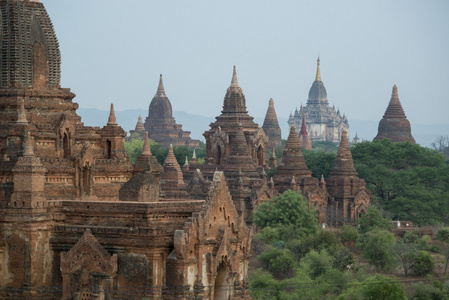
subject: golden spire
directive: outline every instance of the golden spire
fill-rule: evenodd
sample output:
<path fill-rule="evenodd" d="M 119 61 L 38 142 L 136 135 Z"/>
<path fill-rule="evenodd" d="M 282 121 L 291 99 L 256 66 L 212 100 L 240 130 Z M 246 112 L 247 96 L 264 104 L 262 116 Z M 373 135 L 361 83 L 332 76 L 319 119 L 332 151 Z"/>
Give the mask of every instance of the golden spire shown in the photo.
<path fill-rule="evenodd" d="M 317 63 L 317 68 L 316 77 L 315 81 L 321 82 L 320 69 L 320 59 L 318 56 Z"/>

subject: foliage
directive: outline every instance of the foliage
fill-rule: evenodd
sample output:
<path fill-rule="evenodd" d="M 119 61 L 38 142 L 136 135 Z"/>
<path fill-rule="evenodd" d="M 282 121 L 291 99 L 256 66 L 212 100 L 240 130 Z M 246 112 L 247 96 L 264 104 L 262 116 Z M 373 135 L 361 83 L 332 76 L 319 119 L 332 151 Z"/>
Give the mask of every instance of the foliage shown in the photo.
<path fill-rule="evenodd" d="M 328 249 L 334 249 L 340 242 L 337 237 L 333 232 L 326 230 L 319 230 L 317 234 L 308 236 L 301 239 L 301 251 L 302 249 L 301 255 L 304 256 L 308 253 L 313 250 L 320 252 L 320 251 Z"/>
<path fill-rule="evenodd" d="M 342 225 L 340 229 L 340 233 L 339 235 L 342 241 L 344 242 L 355 241 L 359 236 L 359 234 L 357 230 L 354 226 L 348 225 Z"/>
<path fill-rule="evenodd" d="M 449 244 L 445 244 L 442 249 L 441 252 L 444 257 L 444 274 L 446 274 L 449 264 Z"/>
<path fill-rule="evenodd" d="M 406 243 L 415 243 L 419 242 L 419 238 L 417 229 L 412 231 L 406 231 L 402 237 L 402 241 Z"/>
<path fill-rule="evenodd" d="M 445 288 L 443 285 L 438 282 L 434 282 L 433 285 L 425 285 L 423 282 L 419 282 L 413 285 L 413 293 L 410 299 L 417 300 L 425 300 L 444 299 L 448 299 L 449 297 L 449 289 Z"/>
<path fill-rule="evenodd" d="M 403 299 L 406 300 L 407 298 L 405 294 L 404 288 L 397 280 L 384 276 L 379 275 L 375 275 L 368 278 L 362 282 L 355 283 L 348 289 L 342 294 L 338 298 L 338 300 L 354 300 L 358 299 L 373 300 L 381 299 L 386 300 L 399 300 Z"/>
<path fill-rule="evenodd" d="M 261 240 L 269 244 L 271 244 L 276 241 L 280 240 L 279 229 L 277 228 L 273 228 L 269 226 L 268 226 L 264 228 L 257 234 L 257 236 L 256 237 Z"/>
<path fill-rule="evenodd" d="M 428 252 L 424 251 L 419 251 L 416 256 L 415 258 L 413 270 L 414 270 L 414 274 L 418 276 L 424 276 L 432 272 L 434 267 L 434 263 L 433 259 Z"/>
<path fill-rule="evenodd" d="M 348 248 L 341 245 L 335 247 L 332 253 L 333 259 L 334 257 L 333 263 L 333 267 L 338 270 L 341 271 L 347 270 L 352 268 L 355 262 L 355 259 L 353 254 Z"/>
<path fill-rule="evenodd" d="M 304 236 L 311 234 L 316 232 L 318 227 L 316 217 L 316 212 L 313 207 L 309 208 L 306 205 L 301 194 L 290 190 L 288 190 L 282 194 L 267 201 L 260 205 L 253 214 L 253 222 L 261 229 L 269 226 L 273 228 L 278 228 L 283 231 L 297 229 L 295 233 Z"/>
<path fill-rule="evenodd" d="M 360 236 L 357 241 L 357 247 L 362 248 L 362 256 L 367 259 L 370 263 L 374 265 L 380 269 L 387 270 L 394 266 L 397 261 L 395 255 L 393 251 L 393 246 L 395 243 L 395 238 L 394 234 L 388 231 L 379 229 L 375 229 Z"/>
<path fill-rule="evenodd" d="M 449 228 L 441 228 L 437 233 L 435 237 L 436 240 L 439 240 L 443 242 L 449 243 Z"/>
<path fill-rule="evenodd" d="M 280 280 L 293 277 L 295 274 L 294 270 L 296 266 L 296 262 L 291 252 L 287 249 L 279 249 L 271 248 L 260 255 L 258 258 L 262 265 L 264 269 L 268 271 L 272 274 L 274 278 Z"/>
<path fill-rule="evenodd" d="M 408 243 L 406 240 L 402 239 L 399 242 L 394 245 L 393 249 L 399 261 L 400 262 L 404 272 L 404 275 L 407 277 L 410 270 L 413 269 L 415 262 L 416 257 L 418 253 L 418 248 L 415 242 Z"/>
<path fill-rule="evenodd" d="M 363 142 L 355 145 L 351 150 L 356 170 L 367 183 L 367 187 L 371 190 L 375 200 L 381 207 L 390 213 L 394 220 L 410 220 L 419 226 L 439 223 L 443 222 L 448 223 L 449 219 L 449 166 L 443 156 L 435 151 L 421 146 L 408 143 L 393 143 L 387 139 L 379 141 Z"/>
<path fill-rule="evenodd" d="M 257 270 L 251 275 L 250 280 L 250 292 L 253 299 L 267 300 L 276 299 L 281 299 L 280 296 L 283 290 L 285 285 L 280 283 L 276 280 L 273 277 L 268 271 Z"/>
<path fill-rule="evenodd" d="M 448 135 L 446 136 L 440 136 L 431 144 L 432 148 L 442 154 L 448 159 L 449 159 L 449 137 Z"/>
<path fill-rule="evenodd" d="M 318 151 L 320 152 L 333 153 L 335 154 L 338 150 L 338 148 L 336 144 L 332 142 L 328 141 L 319 141 L 312 143 L 312 150 Z"/>
<path fill-rule="evenodd" d="M 318 151 L 314 150 L 303 150 L 303 154 L 305 159 L 305 162 L 309 170 L 312 171 L 312 177 L 321 178 L 322 174 L 325 178 L 329 177 L 330 173 L 333 168 L 336 156 L 336 153 L 332 152 L 331 153 Z"/>
<path fill-rule="evenodd" d="M 129 140 L 125 141 L 125 150 L 128 154 L 130 158 L 130 161 L 134 164 L 137 158 L 142 152 L 144 141 L 134 134 Z M 173 149 L 176 158 L 178 162 L 181 167 L 184 165 L 186 157 L 190 159 L 193 155 L 193 148 L 189 148 L 186 146 L 175 146 Z M 150 139 L 149 141 L 152 154 L 157 158 L 159 164 L 163 164 L 168 153 L 168 148 L 162 149 L 159 144 Z M 199 163 L 202 162 L 204 163 L 205 149 L 205 144 L 200 141 L 200 148 L 196 150 L 196 154 Z"/>
<path fill-rule="evenodd" d="M 333 257 L 325 250 L 318 252 L 313 250 L 307 254 L 304 258 L 301 264 L 301 267 L 305 268 L 311 278 L 314 279 L 323 274 L 332 268 L 333 261 Z"/>
<path fill-rule="evenodd" d="M 359 218 L 357 220 L 357 225 L 358 229 L 361 233 L 365 233 L 374 229 L 389 229 L 393 226 L 391 220 L 387 219 L 382 216 L 382 212 L 379 210 L 374 206 L 370 206 L 367 210 L 367 213 L 363 215 Z"/>

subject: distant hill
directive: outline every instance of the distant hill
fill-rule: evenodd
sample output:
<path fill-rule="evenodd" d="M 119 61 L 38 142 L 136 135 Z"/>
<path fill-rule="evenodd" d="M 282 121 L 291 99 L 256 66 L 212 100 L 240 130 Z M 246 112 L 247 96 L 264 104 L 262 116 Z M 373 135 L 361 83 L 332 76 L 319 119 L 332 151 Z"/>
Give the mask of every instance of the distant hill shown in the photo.
<path fill-rule="evenodd" d="M 191 131 L 191 137 L 198 140 L 204 141 L 203 133 L 209 128 L 210 123 L 215 122 L 215 117 L 209 117 L 187 113 L 182 111 L 174 111 L 173 114 L 177 123 L 183 125 L 183 130 Z M 449 135 L 449 124 L 426 125 L 424 124 L 412 124 L 412 134 L 417 142 L 423 146 L 430 147 L 431 143 L 439 136 L 444 135 Z M 371 140 L 377 135 L 378 121 L 364 120 L 349 120 L 350 129 L 349 134 L 351 140 L 355 136 L 356 132 L 361 140 Z M 90 126 L 103 126 L 107 123 L 109 112 L 96 109 L 84 108 L 79 108 L 77 111 L 85 125 Z M 138 109 L 133 110 L 115 111 L 118 124 L 124 128 L 127 132 L 134 129 L 139 115 L 141 115 L 144 121 L 148 113 L 148 110 Z M 286 139 L 289 131 L 287 122 L 289 118 L 283 117 L 277 117 L 281 128 L 283 138 Z M 263 118 L 257 117 L 253 120 L 261 126 L 263 123 Z"/>

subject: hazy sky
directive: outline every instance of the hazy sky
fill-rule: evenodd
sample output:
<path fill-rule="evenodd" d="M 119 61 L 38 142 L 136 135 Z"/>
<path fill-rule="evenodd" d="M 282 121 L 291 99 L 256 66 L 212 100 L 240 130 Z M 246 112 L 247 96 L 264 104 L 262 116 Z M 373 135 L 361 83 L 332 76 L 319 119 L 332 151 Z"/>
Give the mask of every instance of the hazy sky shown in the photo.
<path fill-rule="evenodd" d="M 317 55 L 321 57 L 321 76 L 327 90 L 329 102 L 337 107 L 351 119 L 380 120 L 391 96 L 392 85 L 397 84 L 401 102 L 411 123 L 433 124 L 448 123 L 449 101 L 449 1 L 396 0 L 374 1 L 298 1 L 229 1 L 75 0 L 43 0 L 52 20 L 60 43 L 62 58 L 62 87 L 72 88 L 80 107 L 107 110 L 113 101 L 117 110 L 147 108 L 156 91 L 160 73 L 163 74 L 165 88 L 174 110 L 209 116 L 219 115 L 226 90 L 230 83 L 233 64 L 237 67 L 238 80 L 245 94 L 250 115 L 261 118 L 265 115 L 269 98 L 274 98 L 277 115 L 287 117 L 296 107 L 306 103 L 309 89 L 315 77 Z"/>

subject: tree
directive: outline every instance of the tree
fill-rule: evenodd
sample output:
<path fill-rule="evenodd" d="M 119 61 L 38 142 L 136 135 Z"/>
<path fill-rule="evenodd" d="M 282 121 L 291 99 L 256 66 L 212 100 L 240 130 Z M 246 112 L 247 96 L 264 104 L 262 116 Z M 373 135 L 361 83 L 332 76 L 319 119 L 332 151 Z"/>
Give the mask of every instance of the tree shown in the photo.
<path fill-rule="evenodd" d="M 449 159 L 449 136 L 439 136 L 431 145 L 433 149 L 441 153 L 448 159 Z"/>
<path fill-rule="evenodd" d="M 301 264 L 301 267 L 305 268 L 312 279 L 316 279 L 319 276 L 323 274 L 332 268 L 333 261 L 333 257 L 325 250 L 318 252 L 313 250 L 307 254 L 304 258 Z"/>
<path fill-rule="evenodd" d="M 301 194 L 288 189 L 286 192 L 263 203 L 257 208 L 253 215 L 253 222 L 261 229 L 269 226 L 273 228 L 278 228 L 286 234 L 290 231 L 295 231 L 295 235 L 298 234 L 304 236 L 315 233 L 318 228 L 316 211 L 313 206 L 307 207 Z"/>
<path fill-rule="evenodd" d="M 262 265 L 264 269 L 268 271 L 272 274 L 274 278 L 280 280 L 293 277 L 295 273 L 296 262 L 291 252 L 287 249 L 279 249 L 271 248 L 260 255 L 258 258 Z"/>
<path fill-rule="evenodd" d="M 392 226 L 392 221 L 389 219 L 387 219 L 382 216 L 382 212 L 379 210 L 374 206 L 371 206 L 367 209 L 367 213 L 363 215 L 359 218 L 356 220 L 358 229 L 361 233 L 365 233 L 374 229 L 390 229 Z"/>
<path fill-rule="evenodd" d="M 403 240 L 405 239 L 401 239 L 399 242 L 394 245 L 393 249 L 398 259 L 402 266 L 405 276 L 407 277 L 410 270 L 413 269 L 415 263 L 415 259 L 418 253 L 418 248 L 416 244 L 417 243 L 408 243 Z"/>
<path fill-rule="evenodd" d="M 351 287 L 349 288 L 338 297 L 338 300 L 354 300 L 358 299 L 373 300 L 381 299 L 386 300 L 405 300 L 407 299 L 404 288 L 397 280 L 384 276 L 378 275 L 374 275 L 361 282 L 353 283 Z"/>
<path fill-rule="evenodd" d="M 424 276 L 432 272 L 434 267 L 434 263 L 433 259 L 428 252 L 424 251 L 419 251 L 415 257 L 414 266 L 413 268 L 415 275 L 420 276 Z"/>
<path fill-rule="evenodd" d="M 333 152 L 325 152 L 313 150 L 303 150 L 303 153 L 307 167 L 312 171 L 312 176 L 320 179 L 322 175 L 327 178 L 329 175 L 334 165 L 335 159 L 337 154 Z"/>
<path fill-rule="evenodd" d="M 449 221 L 449 165 L 444 157 L 434 150 L 409 143 L 393 143 L 387 139 L 378 141 L 358 143 L 351 150 L 355 167 L 361 178 L 365 179 L 367 186 L 373 194 L 375 202 L 386 211 L 396 220 L 410 220 L 419 226 L 424 225 L 430 225 Z"/>
<path fill-rule="evenodd" d="M 449 228 L 441 228 L 437 233 L 435 237 L 436 240 L 439 240 L 443 242 L 449 243 Z"/>
<path fill-rule="evenodd" d="M 449 264 L 449 244 L 444 244 L 443 248 L 441 252 L 444 257 L 444 263 L 445 261 L 444 270 L 444 274 L 446 274 Z"/>
<path fill-rule="evenodd" d="M 395 239 L 394 234 L 388 231 L 379 229 L 375 229 L 360 236 L 357 241 L 357 246 L 362 249 L 362 256 L 368 260 L 372 264 L 376 266 L 377 268 L 385 270 L 389 269 L 394 266 L 397 261 L 395 255 L 393 251 L 393 247 L 395 243 Z"/>

